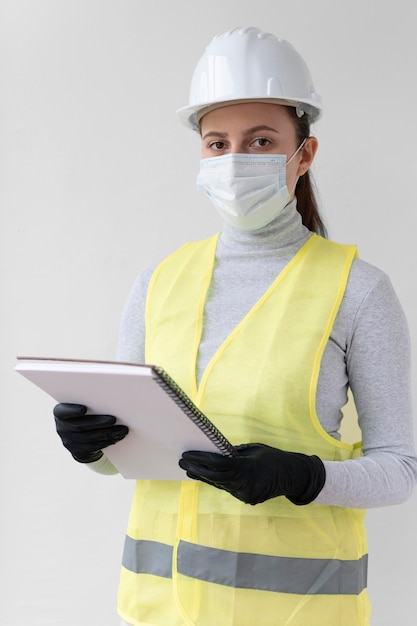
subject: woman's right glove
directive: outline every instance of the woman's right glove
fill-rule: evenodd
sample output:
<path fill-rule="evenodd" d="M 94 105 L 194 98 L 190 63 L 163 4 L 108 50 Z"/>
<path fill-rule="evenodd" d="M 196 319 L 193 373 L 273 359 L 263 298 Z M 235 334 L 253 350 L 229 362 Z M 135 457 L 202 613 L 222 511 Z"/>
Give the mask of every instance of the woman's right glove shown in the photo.
<path fill-rule="evenodd" d="M 75 460 L 82 463 L 90 463 L 99 460 L 103 455 L 102 449 L 123 439 L 128 433 L 127 426 L 116 424 L 116 417 L 109 415 L 86 415 L 87 409 L 84 405 L 65 403 L 59 403 L 54 408 L 54 413 L 57 433 L 60 437 L 65 448 L 69 450 Z"/>

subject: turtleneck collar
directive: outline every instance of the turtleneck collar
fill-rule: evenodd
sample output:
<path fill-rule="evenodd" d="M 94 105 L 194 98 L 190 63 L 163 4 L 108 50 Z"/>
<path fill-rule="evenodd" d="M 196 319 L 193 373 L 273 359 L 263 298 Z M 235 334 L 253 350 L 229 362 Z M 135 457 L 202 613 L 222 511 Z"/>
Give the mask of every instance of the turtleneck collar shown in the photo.
<path fill-rule="evenodd" d="M 299 245 L 310 237 L 312 233 L 303 225 L 301 216 L 297 210 L 297 205 L 296 198 L 285 207 L 285 208 L 274 220 L 262 228 L 255 231 L 248 232 L 240 230 L 224 221 L 223 229 L 220 235 L 219 242 L 227 248 L 239 249 L 242 251 L 249 248 L 253 250 L 262 248 L 264 251 L 282 249 L 291 247 L 295 245 Z"/>

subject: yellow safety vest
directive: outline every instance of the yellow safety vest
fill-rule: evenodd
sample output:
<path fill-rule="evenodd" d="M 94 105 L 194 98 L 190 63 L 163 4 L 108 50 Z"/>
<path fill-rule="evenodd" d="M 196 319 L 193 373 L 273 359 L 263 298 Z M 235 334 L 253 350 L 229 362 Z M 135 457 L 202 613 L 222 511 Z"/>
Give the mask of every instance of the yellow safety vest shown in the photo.
<path fill-rule="evenodd" d="M 363 511 L 315 504 L 297 507 L 281 496 L 255 506 L 246 505 L 225 492 L 195 481 L 138 481 L 128 525 L 119 592 L 119 613 L 128 622 L 136 625 L 261 626 L 368 626 L 370 609 L 366 592 L 367 550 Z M 203 327 L 203 313 L 214 265 L 217 236 L 181 248 L 156 268 L 149 287 L 146 317 L 146 361 L 161 365 L 220 429 L 233 444 L 259 442 L 287 450 L 317 455 L 324 460 L 343 461 L 360 455 L 360 447 L 337 441 L 322 429 L 314 406 L 321 358 L 341 302 L 356 248 L 335 244 L 314 234 L 220 347 L 208 365 L 199 386 L 196 381 L 196 360 Z"/>

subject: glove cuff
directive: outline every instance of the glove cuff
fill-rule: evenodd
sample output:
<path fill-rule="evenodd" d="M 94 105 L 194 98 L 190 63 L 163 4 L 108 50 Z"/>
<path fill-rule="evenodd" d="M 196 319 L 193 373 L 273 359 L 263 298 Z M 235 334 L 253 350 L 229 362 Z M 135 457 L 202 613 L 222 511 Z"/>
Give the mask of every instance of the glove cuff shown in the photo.
<path fill-rule="evenodd" d="M 320 458 L 315 455 L 311 456 L 299 455 L 304 457 L 309 475 L 309 480 L 306 488 L 302 494 L 295 496 L 287 496 L 287 499 L 294 504 L 299 506 L 308 504 L 314 501 L 323 488 L 326 480 L 326 471 L 323 463 Z"/>
<path fill-rule="evenodd" d="M 100 449 L 99 451 L 90 453 L 86 456 L 79 457 L 72 453 L 73 458 L 78 462 L 81 463 L 91 463 L 97 461 L 102 458 L 103 454 L 103 453 Z"/>

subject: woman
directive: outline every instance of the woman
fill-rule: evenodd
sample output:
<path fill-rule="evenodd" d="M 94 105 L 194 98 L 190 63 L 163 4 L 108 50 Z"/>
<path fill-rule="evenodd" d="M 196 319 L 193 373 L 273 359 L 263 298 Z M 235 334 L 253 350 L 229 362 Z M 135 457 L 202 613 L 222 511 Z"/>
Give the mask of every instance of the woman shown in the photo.
<path fill-rule="evenodd" d="M 370 612 L 366 589 L 367 547 L 363 522 L 365 508 L 400 503 L 410 495 L 417 477 L 417 460 L 413 446 L 409 382 L 409 338 L 404 315 L 386 274 L 357 258 L 356 249 L 327 241 L 308 174 L 318 146 L 309 126 L 321 113 L 321 104 L 304 61 L 288 43 L 253 28 L 236 29 L 213 39 L 197 65 L 191 87 L 190 104 L 178 112 L 184 124 L 202 133 L 202 158 L 198 186 L 210 197 L 225 220 L 221 235 L 183 247 L 153 270 L 142 273 L 131 292 L 121 325 L 119 359 L 160 363 L 238 449 L 236 458 L 196 451 L 185 452 L 179 464 L 193 480 L 180 482 L 138 481 L 128 527 L 119 592 L 119 613 L 128 625 L 156 624 L 330 626 L 368 625 Z M 91 417 L 88 443 L 82 431 L 74 441 L 73 430 L 85 408 L 60 404 L 55 410 L 58 431 L 75 458 L 106 474 L 116 471 L 99 450 L 126 435 L 126 429 L 107 416 Z M 362 432 L 362 444 L 351 445 L 341 440 L 340 429 L 348 388 L 352 389 Z"/>

